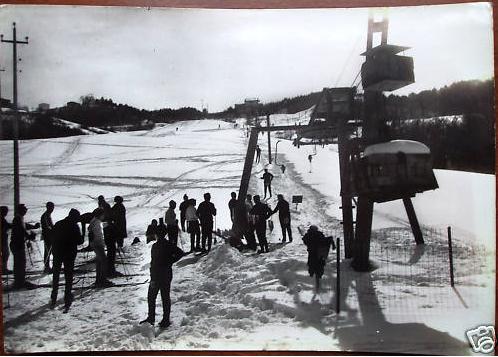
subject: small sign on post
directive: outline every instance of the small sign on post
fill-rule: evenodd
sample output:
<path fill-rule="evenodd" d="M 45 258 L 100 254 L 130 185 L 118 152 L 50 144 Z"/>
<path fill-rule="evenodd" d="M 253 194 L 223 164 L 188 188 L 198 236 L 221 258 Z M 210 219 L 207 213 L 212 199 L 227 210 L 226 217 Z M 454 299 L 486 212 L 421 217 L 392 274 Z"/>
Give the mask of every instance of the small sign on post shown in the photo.
<path fill-rule="evenodd" d="M 292 198 L 292 203 L 295 203 L 296 205 L 296 209 L 297 211 L 298 204 L 301 203 L 302 203 L 303 197 L 302 195 L 293 195 Z"/>

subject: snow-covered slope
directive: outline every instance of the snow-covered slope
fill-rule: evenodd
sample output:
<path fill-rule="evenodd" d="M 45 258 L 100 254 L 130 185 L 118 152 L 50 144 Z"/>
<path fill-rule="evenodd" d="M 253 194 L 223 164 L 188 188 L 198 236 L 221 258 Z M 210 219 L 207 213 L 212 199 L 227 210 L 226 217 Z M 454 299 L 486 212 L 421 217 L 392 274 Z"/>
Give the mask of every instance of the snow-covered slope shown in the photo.
<path fill-rule="evenodd" d="M 74 302 L 69 314 L 62 314 L 60 308 L 48 310 L 50 288 L 14 292 L 3 299 L 5 348 L 11 352 L 83 351 L 88 350 L 294 350 L 341 350 L 451 354 L 470 354 L 464 331 L 479 324 L 494 323 L 495 259 L 494 232 L 494 176 L 437 170 L 436 174 L 441 188 L 415 197 L 414 204 L 426 236 L 426 247 L 415 247 L 401 206 L 395 202 L 376 206 L 371 254 L 377 269 L 370 273 L 355 273 L 346 258 L 341 261 L 341 312 L 336 314 L 336 252 L 330 253 L 319 295 L 313 293 L 313 282 L 306 269 L 307 253 L 296 227 L 317 224 L 326 233 L 341 238 L 337 147 L 318 148 L 310 170 L 308 155 L 313 152 L 312 146 L 299 149 L 282 139 L 276 165 L 268 166 L 275 176 L 274 193 L 283 193 L 290 202 L 291 195 L 303 195 L 303 203 L 292 207 L 294 242 L 282 245 L 278 219 L 274 215 L 275 229 L 268 232 L 271 253 L 264 255 L 238 252 L 219 238 L 211 253 L 205 257 L 186 256 L 175 264 L 172 286 L 172 325 L 157 337 L 152 326 L 138 324 L 147 312 L 147 284 L 95 290 L 78 288 L 90 284 L 95 278 L 93 254 L 78 253 Z M 63 218 L 72 206 L 85 213 L 96 208 L 96 197 L 102 193 L 110 203 L 115 195 L 124 196 L 129 230 L 123 257 L 118 256 L 118 270 L 135 276 L 115 279 L 117 283 L 142 283 L 149 277 L 150 245 L 145 244 L 144 232 L 151 219 L 162 216 L 171 198 L 180 202 L 184 193 L 201 201 L 202 194 L 209 191 L 218 210 L 216 228 L 225 229 L 231 226 L 227 203 L 231 192 L 238 189 L 247 144 L 245 132 L 224 121 L 204 120 L 165 125 L 150 131 L 132 132 L 25 141 L 20 142 L 21 178 L 21 200 L 29 207 L 26 221 L 38 221 L 47 200 L 55 201 L 54 221 Z M 0 142 L 1 164 L 0 203 L 12 203 L 12 151 L 9 142 Z M 456 289 L 450 289 L 448 282 L 446 240 L 440 233 L 449 224 L 455 231 Z M 43 267 L 40 254 L 42 243 L 37 240 L 28 263 L 29 281 L 48 284 L 52 278 L 35 272 Z M 268 158 L 263 150 L 262 162 L 253 168 L 250 193 L 262 193 L 261 173 Z M 183 232 L 178 246 L 188 249 L 189 237 Z M 139 237 L 143 243 L 131 246 L 132 237 Z M 159 298 L 157 304 L 158 320 L 162 313 Z M 282 162 L 287 168 L 284 175 L 278 168 Z M 273 196 L 268 202 L 273 208 L 276 202 Z"/>

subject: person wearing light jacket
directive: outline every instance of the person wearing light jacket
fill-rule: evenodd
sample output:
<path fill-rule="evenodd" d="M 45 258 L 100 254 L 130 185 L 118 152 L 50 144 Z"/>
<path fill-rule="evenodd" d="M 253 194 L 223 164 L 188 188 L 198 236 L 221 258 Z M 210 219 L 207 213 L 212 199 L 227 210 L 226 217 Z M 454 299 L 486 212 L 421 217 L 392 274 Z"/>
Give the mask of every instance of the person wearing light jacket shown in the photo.
<path fill-rule="evenodd" d="M 200 243 L 200 231 L 199 222 L 196 209 L 196 199 L 189 199 L 189 203 L 185 213 L 187 224 L 187 232 L 190 233 L 191 247 L 191 253 L 195 250 L 199 251 L 201 250 Z M 194 245 L 195 242 L 195 247 Z"/>
<path fill-rule="evenodd" d="M 111 286 L 114 284 L 106 278 L 107 274 L 106 272 L 107 268 L 107 260 L 105 252 L 105 247 L 103 225 L 102 221 L 104 220 L 105 216 L 105 212 L 102 208 L 98 208 L 93 211 L 94 218 L 90 221 L 89 228 L 89 236 L 90 244 L 96 255 L 96 279 L 95 286 L 100 287 L 106 287 Z"/>

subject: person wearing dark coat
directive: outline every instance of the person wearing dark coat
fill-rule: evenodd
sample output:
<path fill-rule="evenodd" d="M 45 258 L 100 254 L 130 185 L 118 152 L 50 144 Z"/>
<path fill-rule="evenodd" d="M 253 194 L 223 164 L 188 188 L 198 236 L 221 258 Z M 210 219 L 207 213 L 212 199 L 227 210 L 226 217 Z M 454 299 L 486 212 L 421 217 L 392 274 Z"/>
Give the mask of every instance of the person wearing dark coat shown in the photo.
<path fill-rule="evenodd" d="M 106 248 L 107 265 L 106 270 L 107 277 L 119 277 L 124 275 L 117 271 L 115 267 L 116 255 L 116 245 L 119 235 L 118 229 L 116 225 L 113 221 L 109 221 L 103 229 L 104 235 L 104 241 Z"/>
<path fill-rule="evenodd" d="M 278 210 L 279 214 L 279 219 L 282 232 L 282 238 L 283 236 L 282 242 L 286 242 L 286 233 L 288 233 L 289 238 L 289 242 L 293 242 L 292 241 L 291 220 L 289 204 L 284 198 L 282 194 L 277 195 L 278 202 L 275 208 L 272 212 L 274 215 Z"/>
<path fill-rule="evenodd" d="M 79 211 L 75 209 L 71 209 L 67 217 L 62 220 L 57 222 L 54 227 L 52 233 L 52 251 L 54 259 L 53 264 L 53 274 L 52 289 L 50 307 L 54 308 L 56 303 L 58 292 L 59 278 L 62 266 L 64 265 L 65 288 L 64 299 L 65 308 L 69 308 L 73 300 L 72 288 L 75 257 L 76 259 L 78 245 L 83 244 L 84 240 L 79 227 L 78 223 L 80 219 L 80 215 Z"/>
<path fill-rule="evenodd" d="M 148 227 L 146 231 L 146 243 L 148 243 L 151 241 L 156 241 L 158 236 L 158 224 L 156 219 L 153 219 Z"/>
<path fill-rule="evenodd" d="M 319 289 L 319 279 L 323 276 L 325 264 L 331 245 L 334 250 L 335 248 L 335 244 L 332 237 L 325 237 L 323 233 L 317 229 L 319 228 L 311 224 L 306 234 L 303 237 L 303 242 L 306 246 L 308 251 L 308 272 L 311 277 L 315 275 L 317 285 L 316 288 Z"/>
<path fill-rule="evenodd" d="M 180 212 L 180 216 L 181 228 L 184 233 L 186 230 L 185 226 L 186 218 L 186 212 L 187 208 L 189 205 L 189 199 L 187 195 L 185 193 L 183 197 L 183 201 L 180 205 L 179 208 Z"/>
<path fill-rule="evenodd" d="M 126 208 L 123 204 L 123 198 L 120 196 L 116 196 L 114 199 L 115 204 L 112 208 L 112 216 L 116 229 L 116 238 L 118 247 L 121 248 L 123 247 L 124 240 L 127 236 Z"/>
<path fill-rule="evenodd" d="M 13 272 L 8 269 L 8 260 L 10 253 L 8 242 L 8 230 L 12 228 L 12 226 L 8 221 L 7 223 L 6 217 L 8 213 L 8 206 L 0 206 L 1 226 L 1 233 L 2 255 L 2 274 L 10 274 Z"/>
<path fill-rule="evenodd" d="M 90 223 L 94 216 L 93 217 L 93 212 L 87 212 L 80 215 L 80 219 L 82 231 L 82 236 L 85 237 L 86 233 L 86 226 Z M 93 249 L 90 244 L 90 241 L 88 241 L 88 243 L 87 247 L 86 247 L 81 250 L 85 252 L 89 251 L 93 251 Z"/>
<path fill-rule="evenodd" d="M 272 174 L 268 172 L 268 169 L 264 169 L 264 173 L 261 178 L 262 180 L 263 178 L 264 186 L 264 199 L 266 199 L 267 195 L 267 190 L 269 193 L 269 197 L 272 197 L 271 184 L 274 177 Z"/>
<path fill-rule="evenodd" d="M 207 242 L 207 251 L 210 252 L 212 243 L 213 223 L 213 217 L 216 216 L 217 211 L 213 203 L 209 201 L 212 199 L 210 193 L 204 193 L 204 201 L 200 203 L 197 209 L 197 214 L 199 218 L 201 226 L 202 242 L 202 251 L 206 251 L 206 240 Z"/>
<path fill-rule="evenodd" d="M 31 229 L 36 229 L 40 227 L 39 223 L 32 225 L 24 222 L 24 218 L 28 210 L 24 204 L 19 204 L 17 208 L 17 213 L 12 222 L 12 235 L 10 247 L 14 257 L 14 288 L 16 289 L 33 287 L 33 284 L 25 280 L 26 274 L 26 246 L 25 241 L 30 239 L 33 237 L 27 231 Z"/>
<path fill-rule="evenodd" d="M 159 224 L 157 230 L 157 234 L 159 238 L 165 238 L 167 234 L 167 228 L 164 222 L 164 220 L 161 216 L 161 218 L 159 218 Z"/>
<path fill-rule="evenodd" d="M 103 222 L 107 222 L 108 220 L 112 219 L 112 211 L 111 206 L 107 202 L 104 197 L 105 196 L 100 195 L 99 197 L 98 195 L 98 208 L 101 208 L 104 212 L 104 218 Z"/>
<path fill-rule="evenodd" d="M 260 149 L 259 145 L 257 145 L 256 150 L 256 155 L 255 162 L 258 163 L 260 162 L 261 152 L 261 147 Z"/>
<path fill-rule="evenodd" d="M 44 273 L 51 273 L 52 271 L 50 268 L 50 255 L 52 255 L 52 232 L 54 225 L 52 220 L 51 215 L 55 207 L 53 202 L 46 202 L 46 211 L 42 215 L 40 220 L 41 224 L 42 232 L 41 237 L 44 242 Z"/>
<path fill-rule="evenodd" d="M 272 212 L 268 205 L 260 201 L 260 196 L 256 194 L 253 198 L 255 204 L 249 213 L 255 216 L 255 228 L 261 250 L 257 252 L 262 253 L 269 252 L 267 239 L 266 238 L 266 220 L 271 216 Z"/>
<path fill-rule="evenodd" d="M 228 204 L 231 220 L 233 224 L 234 220 L 235 214 L 235 209 L 237 205 L 237 201 L 236 196 L 237 196 L 235 192 L 231 192 L 231 198 Z"/>
<path fill-rule="evenodd" d="M 172 265 L 181 258 L 185 254 L 182 250 L 168 241 L 164 237 L 159 239 L 153 245 L 151 249 L 150 277 L 150 281 L 147 298 L 148 300 L 148 317 L 139 323 L 149 323 L 154 326 L 155 320 L 155 316 L 156 298 L 160 290 L 163 309 L 163 319 L 158 325 L 163 328 L 170 326 L 170 314 L 171 306 L 170 291 L 173 274 Z"/>

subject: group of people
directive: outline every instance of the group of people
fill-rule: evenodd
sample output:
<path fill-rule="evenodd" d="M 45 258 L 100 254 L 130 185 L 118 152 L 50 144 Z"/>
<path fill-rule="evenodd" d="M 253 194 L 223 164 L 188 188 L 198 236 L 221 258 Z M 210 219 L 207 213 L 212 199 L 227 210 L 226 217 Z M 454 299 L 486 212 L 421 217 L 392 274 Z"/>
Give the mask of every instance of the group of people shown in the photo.
<path fill-rule="evenodd" d="M 181 230 L 190 234 L 190 250 L 186 253 L 199 252 L 206 253 L 210 251 L 213 243 L 213 235 L 214 223 L 217 212 L 216 208 L 212 202 L 210 192 L 204 194 L 204 201 L 199 204 L 196 209 L 197 201 L 193 198 L 189 198 L 186 193 L 183 197 L 183 202 L 179 205 Z M 169 207 L 165 214 L 164 219 L 159 217 L 159 222 L 155 219 L 152 220 L 146 231 L 147 242 L 155 240 L 158 238 L 163 238 L 167 235 L 170 242 L 176 246 L 178 241 L 179 227 L 175 212 L 176 202 L 172 199 L 169 203 Z M 214 238 L 214 243 L 216 243 L 216 238 Z"/>
<path fill-rule="evenodd" d="M 64 302 L 65 309 L 68 310 L 73 300 L 72 287 L 75 261 L 79 245 L 83 244 L 87 224 L 89 245 L 81 251 L 91 250 L 95 253 L 96 271 L 95 287 L 109 287 L 114 285 L 109 279 L 124 275 L 115 268 L 116 252 L 120 252 L 127 234 L 126 219 L 126 210 L 121 196 L 116 196 L 112 208 L 103 196 L 98 196 L 98 207 L 91 212 L 82 214 L 76 209 L 72 208 L 66 217 L 54 224 L 52 218 L 55 207 L 54 202 L 47 202 L 45 211 L 40 218 L 40 223 L 30 224 L 23 220 L 28 210 L 22 203 L 18 206 L 12 223 L 7 222 L 8 207 L 4 206 L 0 207 L 1 219 L 2 265 L 3 274 L 14 274 L 14 289 L 36 287 L 26 280 L 26 249 L 35 236 L 30 230 L 41 228 L 41 236 L 44 243 L 44 273 L 53 273 L 52 292 L 50 298 L 50 307 L 55 308 L 58 292 L 59 278 L 63 265 L 65 279 Z M 172 265 L 183 256 L 192 252 L 209 252 L 212 246 L 214 223 L 217 211 L 209 193 L 205 193 L 203 202 L 196 207 L 196 200 L 185 195 L 179 207 L 180 222 L 177 218 L 175 210 L 177 206 L 175 201 L 171 200 L 164 216 L 157 221 L 153 220 L 146 232 L 147 242 L 155 241 L 151 248 L 150 282 L 148 293 L 148 317 L 141 322 L 155 323 L 155 308 L 157 295 L 160 291 L 163 305 L 163 318 L 159 325 L 164 328 L 170 325 L 169 319 L 171 306 L 170 291 L 172 276 Z M 238 201 L 236 192 L 232 192 L 228 205 L 232 222 L 237 222 L 240 227 L 239 235 L 247 241 L 245 247 L 257 251 L 256 237 L 259 244 L 259 253 L 269 253 L 267 237 L 267 220 L 278 211 L 283 242 L 292 242 L 291 220 L 289 204 L 282 194 L 278 194 L 276 207 L 272 209 L 258 196 L 247 195 L 244 201 Z M 312 225 L 303 239 L 309 253 L 308 262 L 310 276 L 316 275 L 317 281 L 322 275 L 329 248 L 333 241 L 327 238 Z M 190 234 L 190 251 L 185 251 L 178 247 L 179 229 Z M 14 272 L 8 270 L 9 246 L 14 258 Z M 8 234 L 9 229 L 13 232 L 9 245 Z M 50 257 L 52 257 L 52 267 L 50 267 Z"/>
<path fill-rule="evenodd" d="M 24 218 L 29 209 L 23 204 L 19 204 L 12 223 L 7 222 L 8 207 L 4 206 L 0 207 L 1 217 L 2 267 L 2 274 L 14 274 L 13 289 L 32 288 L 37 286 L 26 280 L 26 252 L 30 258 L 30 253 L 31 243 L 36 235 L 31 230 L 41 228 L 41 238 L 44 243 L 43 263 L 44 267 L 43 274 L 53 273 L 51 300 L 50 304 L 51 308 L 55 307 L 58 293 L 59 276 L 63 265 L 65 278 L 65 307 L 69 308 L 73 299 L 72 288 L 74 265 L 78 250 L 78 245 L 83 244 L 86 224 L 88 224 L 89 249 L 95 251 L 96 261 L 96 287 L 104 287 L 113 285 L 109 278 L 123 276 L 115 267 L 116 251 L 123 247 L 124 240 L 127 236 L 126 219 L 126 210 L 121 196 L 116 196 L 112 207 L 105 200 L 104 196 L 98 196 L 98 207 L 92 212 L 82 214 L 75 208 L 70 209 L 68 216 L 54 224 L 52 218 L 55 207 L 54 202 L 47 202 L 45 211 L 40 218 L 40 222 L 33 225 L 25 222 Z M 14 257 L 13 271 L 8 269 L 9 247 Z M 10 244 L 8 234 L 9 228 L 11 232 Z M 52 257 L 52 268 L 49 264 Z"/>

